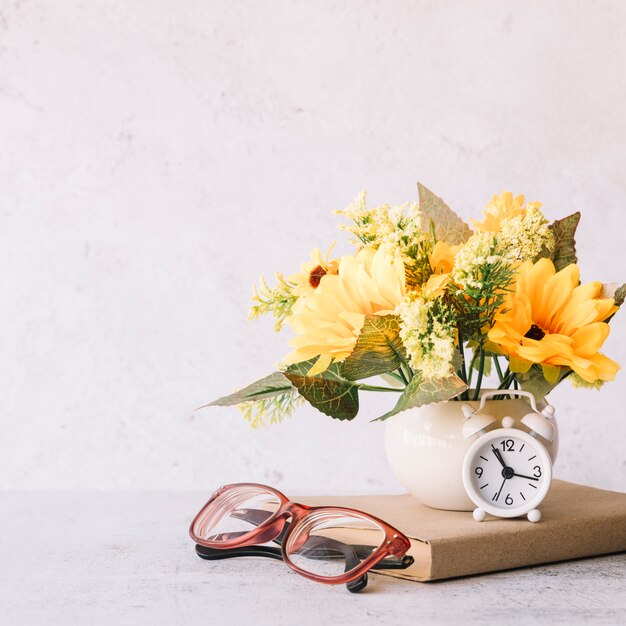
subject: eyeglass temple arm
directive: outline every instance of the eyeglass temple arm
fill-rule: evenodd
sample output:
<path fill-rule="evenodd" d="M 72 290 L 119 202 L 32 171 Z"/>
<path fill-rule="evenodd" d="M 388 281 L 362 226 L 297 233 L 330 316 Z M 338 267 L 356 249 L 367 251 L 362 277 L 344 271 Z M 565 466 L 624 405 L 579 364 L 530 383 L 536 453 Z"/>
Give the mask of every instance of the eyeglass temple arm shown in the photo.
<path fill-rule="evenodd" d="M 226 549 L 216 549 L 196 544 L 196 553 L 202 558 L 206 560 L 219 560 L 231 558 L 255 556 L 266 557 L 281 560 L 283 559 L 280 548 L 271 546 L 259 546 L 255 545 L 251 546 Z M 415 560 L 410 556 L 406 556 L 401 559 L 397 559 L 393 557 L 385 559 L 374 565 L 371 569 L 407 569 Z M 308 553 L 306 557 L 315 558 L 323 558 L 324 555 L 320 554 Z"/>
<path fill-rule="evenodd" d="M 259 546 L 257 545 L 226 549 L 216 549 L 196 544 L 196 553 L 202 558 L 206 560 L 219 560 L 240 557 L 248 557 L 255 556 L 272 558 L 278 560 L 283 560 L 280 548 L 269 546 Z"/>
<path fill-rule="evenodd" d="M 226 550 L 210 548 L 196 544 L 196 553 L 202 558 L 206 560 L 218 560 L 230 558 L 245 557 L 265 557 L 283 561 L 281 549 L 277 547 L 267 546 L 252 546 L 233 548 Z M 404 569 L 413 563 L 413 557 L 406 556 L 401 561 L 391 562 L 385 565 L 382 561 L 372 567 L 371 569 Z M 346 583 L 346 587 L 350 593 L 357 593 L 363 590 L 367 586 L 368 580 L 367 572 L 356 579 Z M 353 568 L 348 563 L 348 559 L 346 559 L 346 572 Z"/>

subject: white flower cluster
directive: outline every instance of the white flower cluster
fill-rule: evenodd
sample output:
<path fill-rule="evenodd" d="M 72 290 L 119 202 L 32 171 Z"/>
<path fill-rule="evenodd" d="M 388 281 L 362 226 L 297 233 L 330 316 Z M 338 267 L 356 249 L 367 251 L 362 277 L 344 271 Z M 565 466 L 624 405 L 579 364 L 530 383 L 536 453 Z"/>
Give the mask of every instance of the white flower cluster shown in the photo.
<path fill-rule="evenodd" d="M 529 206 L 526 211 L 526 215 L 520 215 L 503 220 L 497 238 L 498 249 L 504 258 L 512 262 L 522 262 L 528 260 L 534 261 L 543 249 L 550 251 L 554 248 L 554 236 L 548 225 L 548 221 L 537 207 Z"/>
<path fill-rule="evenodd" d="M 453 373 L 453 365 L 455 350 L 455 325 L 449 316 L 440 314 L 441 310 L 437 305 L 436 301 L 426 299 L 411 291 L 395 311 L 401 317 L 400 336 L 409 356 L 409 363 L 413 369 L 420 372 L 425 379 L 443 378 Z"/>
<path fill-rule="evenodd" d="M 454 281 L 463 286 L 482 290 L 484 283 L 485 267 L 497 263 L 509 265 L 528 260 L 534 261 L 543 250 L 551 251 L 554 247 L 554 237 L 545 218 L 537 206 L 529 206 L 525 214 L 503 219 L 499 232 L 477 232 L 470 238 L 456 256 L 453 277 Z"/>
<path fill-rule="evenodd" d="M 454 268 L 452 273 L 453 279 L 457 284 L 477 289 L 483 289 L 483 280 L 484 266 L 504 261 L 508 263 L 509 259 L 504 259 L 499 253 L 496 236 L 492 233 L 487 232 L 473 234 L 456 256 Z"/>
<path fill-rule="evenodd" d="M 354 224 L 340 227 L 358 237 L 352 242 L 360 248 L 370 245 L 383 248 L 394 254 L 400 252 L 403 257 L 410 256 L 409 249 L 425 238 L 421 228 L 421 212 L 417 203 L 407 203 L 397 206 L 383 205 L 369 209 L 366 204 L 366 193 L 362 192 L 347 209 L 335 212 L 352 220 Z"/>

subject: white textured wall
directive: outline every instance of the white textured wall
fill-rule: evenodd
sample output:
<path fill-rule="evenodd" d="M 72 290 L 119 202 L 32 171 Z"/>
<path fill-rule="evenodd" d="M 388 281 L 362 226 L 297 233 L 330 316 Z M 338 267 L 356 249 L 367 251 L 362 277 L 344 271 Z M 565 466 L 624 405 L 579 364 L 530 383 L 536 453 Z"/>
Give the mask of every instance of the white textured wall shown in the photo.
<path fill-rule="evenodd" d="M 399 489 L 384 460 L 382 426 L 367 422 L 383 405 L 380 397 L 353 423 L 339 423 L 306 409 L 284 425 L 254 433 L 233 408 L 192 413 L 192 408 L 270 371 L 286 349 L 286 338 L 272 334 L 270 322 L 246 322 L 250 290 L 259 273 L 291 272 L 312 248 L 339 239 L 332 210 L 345 207 L 359 190 L 368 188 L 372 202 L 414 200 L 416 179 L 423 181 L 466 217 L 477 214 L 492 194 L 506 188 L 542 201 L 551 219 L 583 209 L 578 246 L 585 279 L 626 280 L 623 231 L 626 226 L 626 2 L 277 2 L 113 0 L 0 3 L 0 299 L 0 488 L 211 488 L 224 481 L 265 480 L 292 491 L 366 492 Z M 556 471 L 560 477 L 626 490 L 624 376 L 599 394 L 560 388 L 552 397 L 561 417 L 562 454 Z M 617 316 L 605 352 L 626 364 L 626 314 Z"/>

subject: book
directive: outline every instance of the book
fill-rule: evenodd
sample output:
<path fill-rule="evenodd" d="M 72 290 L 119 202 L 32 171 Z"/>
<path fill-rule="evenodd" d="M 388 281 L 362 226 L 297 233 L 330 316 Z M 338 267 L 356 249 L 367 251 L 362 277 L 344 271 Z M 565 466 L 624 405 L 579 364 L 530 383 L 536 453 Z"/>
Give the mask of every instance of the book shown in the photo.
<path fill-rule="evenodd" d="M 391 524 L 410 538 L 411 546 L 409 553 L 416 561 L 406 570 L 377 570 L 378 573 L 422 582 L 484 573 L 626 551 L 626 494 L 608 491 L 554 479 L 550 492 L 541 505 L 542 519 L 537 523 L 530 523 L 526 518 L 504 519 L 488 516 L 484 522 L 476 522 L 470 512 L 457 512 L 432 509 L 421 504 L 411 495 L 304 497 L 293 499 L 312 506 L 330 505 L 350 507 L 365 511 Z"/>

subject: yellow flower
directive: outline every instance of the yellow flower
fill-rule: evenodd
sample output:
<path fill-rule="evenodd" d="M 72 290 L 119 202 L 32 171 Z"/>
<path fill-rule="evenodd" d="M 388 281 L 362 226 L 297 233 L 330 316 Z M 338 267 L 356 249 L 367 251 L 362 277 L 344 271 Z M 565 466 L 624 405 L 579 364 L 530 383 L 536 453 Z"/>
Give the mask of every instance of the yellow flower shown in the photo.
<path fill-rule="evenodd" d="M 427 299 L 433 300 L 443 295 L 451 279 L 451 274 L 447 273 L 445 274 L 432 274 L 425 284 L 415 290 L 418 293 L 423 295 Z"/>
<path fill-rule="evenodd" d="M 344 360 L 352 351 L 368 314 L 384 315 L 391 314 L 405 296 L 405 270 L 401 259 L 390 255 L 382 249 L 365 248 L 353 256 L 344 256 L 339 261 L 337 274 L 325 274 L 320 281 L 318 287 L 297 301 L 290 316 L 285 321 L 297 335 L 289 345 L 295 349 L 283 359 L 284 366 L 304 361 L 320 356 L 308 374 L 314 375 L 325 371 L 332 362 Z"/>
<path fill-rule="evenodd" d="M 491 348 L 509 355 L 511 372 L 526 372 L 534 364 L 541 364 L 546 378 L 549 382 L 558 382 L 562 367 L 570 368 L 584 380 L 589 382 L 614 380 L 620 365 L 598 352 L 609 333 L 609 325 L 603 321 L 613 314 L 617 309 L 612 298 L 602 299 L 598 297 L 603 289 L 601 283 L 595 282 L 579 285 L 579 268 L 573 263 L 557 273 L 551 260 L 542 259 L 533 265 L 528 261 L 520 265 L 515 288 L 506 298 L 488 334 Z"/>
<path fill-rule="evenodd" d="M 523 218 L 529 209 L 537 210 L 541 207 L 541 203 L 537 202 L 531 202 L 524 205 L 525 200 L 524 195 L 513 196 L 512 192 L 504 192 L 499 196 L 494 196 L 483 212 L 484 218 L 483 222 L 479 222 L 475 220 L 471 220 L 476 232 L 484 232 L 499 233 L 504 220 L 520 216 Z"/>
<path fill-rule="evenodd" d="M 431 252 L 427 257 L 422 256 L 417 260 L 403 257 L 405 264 L 406 288 L 407 292 L 414 292 L 418 294 L 423 294 L 432 299 L 442 295 L 451 279 L 451 272 L 455 262 L 455 255 L 463 246 L 451 246 L 443 241 L 438 241 Z"/>
<path fill-rule="evenodd" d="M 447 243 L 443 241 L 437 241 L 429 258 L 433 273 L 438 274 L 448 274 L 452 271 L 457 253 L 463 246 L 461 245 L 451 246 Z"/>
<path fill-rule="evenodd" d="M 464 246 L 460 245 L 451 246 L 447 243 L 443 241 L 438 241 L 435 245 L 429 257 L 429 262 L 432 273 L 424 284 L 413 284 L 411 290 L 424 295 L 427 299 L 433 299 L 443 295 L 444 291 L 451 279 L 451 273 L 454 266 L 456 254 Z"/>
<path fill-rule="evenodd" d="M 296 296 L 304 296 L 314 291 L 319 285 L 323 276 L 330 274 L 337 274 L 338 268 L 338 259 L 329 260 L 330 254 L 335 244 L 329 248 L 325 260 L 318 248 L 313 249 L 311 253 L 311 260 L 306 262 L 301 265 L 301 272 L 288 276 L 287 280 L 297 285 L 292 291 L 292 294 Z"/>

